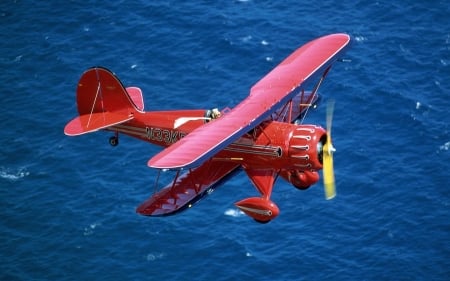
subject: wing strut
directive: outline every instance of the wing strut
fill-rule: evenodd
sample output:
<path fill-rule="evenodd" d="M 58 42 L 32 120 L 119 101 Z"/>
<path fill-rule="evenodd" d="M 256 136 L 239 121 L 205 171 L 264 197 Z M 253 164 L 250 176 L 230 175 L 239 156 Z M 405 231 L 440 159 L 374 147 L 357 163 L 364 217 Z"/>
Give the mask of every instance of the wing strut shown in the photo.
<path fill-rule="evenodd" d="M 319 88 L 326 77 L 332 65 L 331 65 L 327 68 L 326 68 L 322 76 L 318 82 L 315 86 L 312 92 L 309 97 L 308 101 L 305 103 L 308 105 L 304 114 L 302 114 L 302 118 L 300 123 L 303 123 L 304 119 L 306 116 L 308 112 L 310 106 L 309 105 L 316 95 Z M 302 100 L 303 98 L 304 89 L 302 92 Z M 301 104 L 303 104 L 302 102 Z"/>
<path fill-rule="evenodd" d="M 156 194 L 158 190 L 158 184 L 160 176 L 162 170 L 160 169 L 158 169 L 157 177 L 156 177 L 154 185 L 154 190 L 153 194 Z"/>
<path fill-rule="evenodd" d="M 289 102 L 289 111 L 288 118 L 288 122 L 291 122 L 292 118 L 292 114 L 293 104 L 292 98 Z"/>

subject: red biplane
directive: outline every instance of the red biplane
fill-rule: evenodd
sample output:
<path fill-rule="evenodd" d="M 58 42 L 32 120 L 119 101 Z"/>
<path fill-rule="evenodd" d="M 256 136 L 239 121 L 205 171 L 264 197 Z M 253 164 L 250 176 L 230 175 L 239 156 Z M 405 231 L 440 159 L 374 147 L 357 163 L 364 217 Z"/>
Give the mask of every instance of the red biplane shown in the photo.
<path fill-rule="evenodd" d="M 335 184 L 333 168 L 333 147 L 330 137 L 332 102 L 327 110 L 327 130 L 317 125 L 303 124 L 304 117 L 318 99 L 317 91 L 334 62 L 342 57 L 350 42 L 348 34 L 331 34 L 311 41 L 299 48 L 252 87 L 249 96 L 232 109 L 218 110 L 185 110 L 145 112 L 142 91 L 136 87 L 124 87 L 117 77 L 107 69 L 99 67 L 90 68 L 81 76 L 77 89 L 77 106 L 79 115 L 65 126 L 64 134 L 74 136 L 105 129 L 114 133 L 110 140 L 110 145 L 117 146 L 119 133 L 131 136 L 164 147 L 162 151 L 148 161 L 148 166 L 162 171 L 173 170 L 177 172 L 172 182 L 155 193 L 137 208 L 138 213 L 149 216 L 162 216 L 174 214 L 190 207 L 240 168 L 244 170 L 260 195 L 239 201 L 234 205 L 258 222 L 267 222 L 279 215 L 279 208 L 270 199 L 275 180 L 280 176 L 298 189 L 305 189 L 319 181 L 318 171 L 323 169 L 325 195 L 328 200 L 335 196 Z M 311 87 L 312 91 L 306 91 L 305 87 Z"/>

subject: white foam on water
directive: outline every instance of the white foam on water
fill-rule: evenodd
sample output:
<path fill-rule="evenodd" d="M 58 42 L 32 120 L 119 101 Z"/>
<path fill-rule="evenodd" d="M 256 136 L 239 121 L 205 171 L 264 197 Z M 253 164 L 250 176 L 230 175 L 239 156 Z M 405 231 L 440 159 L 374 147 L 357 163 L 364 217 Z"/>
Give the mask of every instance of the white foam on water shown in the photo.
<path fill-rule="evenodd" d="M 440 150 L 444 151 L 448 151 L 450 148 L 450 141 L 448 142 L 447 142 L 443 145 L 440 146 Z"/>
<path fill-rule="evenodd" d="M 17 181 L 29 175 L 30 173 L 25 169 L 27 168 L 20 168 L 16 171 L 4 167 L 0 167 L 0 178 L 2 178 L 11 181 Z"/>
<path fill-rule="evenodd" d="M 162 253 L 150 253 L 146 256 L 146 260 L 150 262 L 151 261 L 153 261 L 164 258 L 166 255 L 167 254 L 160 252 Z"/>
<path fill-rule="evenodd" d="M 245 215 L 241 210 L 235 209 L 228 209 L 223 213 L 227 216 L 235 217 L 239 217 Z"/>
<path fill-rule="evenodd" d="M 100 224 L 102 223 L 96 223 L 98 222 L 94 223 L 93 223 L 89 225 L 90 226 L 84 228 L 83 234 L 84 236 L 88 236 L 93 235 L 96 228 L 102 225 Z"/>

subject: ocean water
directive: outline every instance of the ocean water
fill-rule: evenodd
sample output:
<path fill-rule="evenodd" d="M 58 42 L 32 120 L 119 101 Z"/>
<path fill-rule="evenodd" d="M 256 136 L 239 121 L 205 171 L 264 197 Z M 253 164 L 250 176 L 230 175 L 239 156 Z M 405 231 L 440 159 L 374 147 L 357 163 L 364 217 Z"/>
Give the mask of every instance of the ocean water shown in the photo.
<path fill-rule="evenodd" d="M 450 4 L 446 1 L 291 1 L 162 1 L 4 1 L 0 2 L 0 99 L 1 103 L 0 190 L 0 280 L 381 280 L 450 280 L 450 145 L 449 118 L 450 101 Z M 139 86 L 143 91 L 147 110 L 236 106 L 248 94 L 250 87 L 299 46 L 316 37 L 343 31 L 352 36 L 352 46 L 347 53 L 346 62 L 335 64 L 321 89 L 323 99 L 336 99 L 333 133 L 338 196 L 332 201 L 324 201 L 321 183 L 306 191 L 299 191 L 280 179 L 276 184 L 272 198 L 282 210 L 280 216 L 268 224 L 260 225 L 237 211 L 234 202 L 257 194 L 244 173 L 239 174 L 193 208 L 176 216 L 161 218 L 148 218 L 135 214 L 135 207 L 151 194 L 156 172 L 146 167 L 146 161 L 160 149 L 124 136 L 119 147 L 110 147 L 104 132 L 72 138 L 63 135 L 64 124 L 76 115 L 75 91 L 78 80 L 86 68 L 99 64 L 113 70 L 127 86 Z M 325 125 L 323 106 L 309 114 L 305 121 Z"/>

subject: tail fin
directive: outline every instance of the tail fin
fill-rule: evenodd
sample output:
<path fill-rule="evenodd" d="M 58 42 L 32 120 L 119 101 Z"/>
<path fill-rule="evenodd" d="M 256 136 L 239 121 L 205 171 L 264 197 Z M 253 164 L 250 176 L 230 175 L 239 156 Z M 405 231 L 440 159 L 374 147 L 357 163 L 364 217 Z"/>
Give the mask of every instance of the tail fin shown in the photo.
<path fill-rule="evenodd" d="M 73 136 L 79 135 L 95 131 L 126 122 L 134 118 L 134 112 L 143 110 L 142 94 L 139 88 L 134 87 L 130 88 L 131 97 L 118 78 L 110 71 L 105 68 L 97 67 L 89 69 L 83 73 L 78 84 L 77 91 L 77 104 L 79 116 L 69 122 L 65 127 L 64 131 L 66 135 Z"/>

